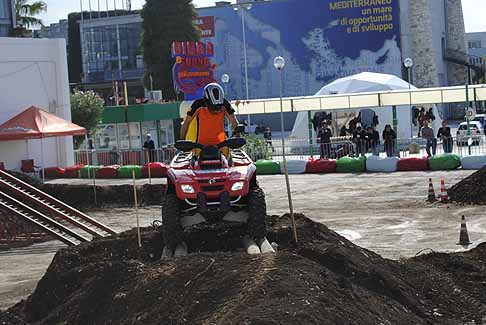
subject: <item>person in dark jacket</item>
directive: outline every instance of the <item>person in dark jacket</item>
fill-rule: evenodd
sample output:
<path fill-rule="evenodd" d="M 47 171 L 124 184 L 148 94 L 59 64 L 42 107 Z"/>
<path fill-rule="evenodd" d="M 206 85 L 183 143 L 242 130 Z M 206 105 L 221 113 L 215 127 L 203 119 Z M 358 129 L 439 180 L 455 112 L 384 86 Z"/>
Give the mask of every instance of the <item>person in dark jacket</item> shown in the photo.
<path fill-rule="evenodd" d="M 266 143 L 269 148 L 270 146 L 271 151 L 274 152 L 274 148 L 272 142 L 272 133 L 270 127 L 266 127 L 264 132 L 263 133 L 264 138 Z"/>
<path fill-rule="evenodd" d="M 382 136 L 384 143 L 384 148 L 387 155 L 387 157 L 391 157 L 395 156 L 395 149 L 397 136 L 395 131 L 393 130 L 389 124 L 387 124 L 383 132 Z"/>
<path fill-rule="evenodd" d="M 426 114 L 426 118 L 430 123 L 435 120 L 435 115 L 433 113 L 433 109 L 432 107 L 430 108 L 429 109 Z"/>
<path fill-rule="evenodd" d="M 346 129 L 346 125 L 343 125 L 341 129 L 340 128 L 340 132 L 339 136 L 343 137 L 347 136 L 347 132 L 348 130 Z"/>
<path fill-rule="evenodd" d="M 446 121 L 442 121 L 442 127 L 438 129 L 437 138 L 442 140 L 442 144 L 444 152 L 445 153 L 452 153 L 453 149 L 453 138 L 452 136 L 450 127 L 448 126 Z"/>
<path fill-rule="evenodd" d="M 154 162 L 155 160 L 155 146 L 154 142 L 151 138 L 151 135 L 147 133 L 145 141 L 143 145 L 144 151 L 146 152 L 144 156 L 149 158 L 149 162 Z"/>
<path fill-rule="evenodd" d="M 361 125 L 358 124 L 354 132 L 353 133 L 353 140 L 356 145 L 356 149 L 358 157 L 360 155 L 364 156 L 366 151 L 366 138 L 367 134 L 366 131 L 361 128 Z"/>
<path fill-rule="evenodd" d="M 380 143 L 380 139 L 379 132 L 374 129 L 374 127 L 370 126 L 367 129 L 366 139 L 367 143 L 367 149 L 370 150 L 370 148 L 373 155 L 377 156 L 379 155 L 378 146 Z"/>
<path fill-rule="evenodd" d="M 318 137 L 320 145 L 320 157 L 321 159 L 328 158 L 330 157 L 330 153 L 331 139 L 333 135 L 332 132 L 327 123 L 327 121 L 322 121 L 317 137 Z"/>

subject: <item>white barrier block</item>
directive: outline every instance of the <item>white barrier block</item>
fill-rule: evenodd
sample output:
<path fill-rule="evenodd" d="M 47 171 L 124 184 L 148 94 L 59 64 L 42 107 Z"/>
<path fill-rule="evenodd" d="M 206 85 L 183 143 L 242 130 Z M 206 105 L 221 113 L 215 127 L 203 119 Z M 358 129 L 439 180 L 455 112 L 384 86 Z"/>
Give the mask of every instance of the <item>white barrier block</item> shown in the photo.
<path fill-rule="evenodd" d="M 391 157 L 383 158 L 376 156 L 371 156 L 367 158 L 366 163 L 366 170 L 369 172 L 396 172 L 397 170 L 397 164 L 399 160 L 399 158 L 395 157 Z"/>
<path fill-rule="evenodd" d="M 465 157 L 461 157 L 461 164 L 463 169 L 470 170 L 476 170 L 481 168 L 486 165 L 486 156 L 469 156 Z"/>
<path fill-rule="evenodd" d="M 288 169 L 288 173 L 291 174 L 301 174 L 305 173 L 307 162 L 306 160 L 288 160 L 287 163 Z M 280 165 L 281 173 L 284 174 L 284 165 L 282 162 Z"/>

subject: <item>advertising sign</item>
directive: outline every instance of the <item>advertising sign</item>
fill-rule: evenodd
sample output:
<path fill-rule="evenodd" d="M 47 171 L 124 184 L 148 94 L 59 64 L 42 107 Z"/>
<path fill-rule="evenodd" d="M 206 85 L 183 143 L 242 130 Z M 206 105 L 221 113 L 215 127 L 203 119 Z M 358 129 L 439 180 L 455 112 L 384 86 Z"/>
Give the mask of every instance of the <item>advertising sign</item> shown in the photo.
<path fill-rule="evenodd" d="M 214 72 L 216 65 L 211 63 L 211 59 L 214 55 L 214 45 L 210 42 L 205 43 L 199 42 L 173 42 L 172 47 L 172 56 L 176 61 L 173 68 L 173 77 L 175 88 L 181 91 L 185 94 L 185 100 L 193 100 L 202 97 L 204 88 L 208 83 L 215 82 L 214 76 Z"/>
<path fill-rule="evenodd" d="M 245 65 L 247 66 L 250 98 L 265 98 L 278 97 L 279 91 L 278 74 L 273 66 L 274 57 L 283 56 L 287 63 L 283 73 L 284 96 L 294 96 L 313 95 L 322 87 L 338 78 L 366 71 L 391 74 L 401 77 L 400 24 L 399 0 L 348 0 L 344 1 L 324 0 L 279 0 L 281 1 L 253 2 L 251 7 L 240 6 L 237 11 L 231 6 L 202 8 L 197 11 L 203 17 L 214 16 L 215 35 L 209 39 L 215 44 L 216 51 L 213 61 L 218 64 L 216 79 L 220 81 L 221 75 L 228 74 L 231 80 L 227 87 L 230 99 L 246 98 Z M 243 27 L 246 33 L 246 44 L 243 43 Z M 244 57 L 243 48 L 247 48 L 247 61 Z"/>
<path fill-rule="evenodd" d="M 200 29 L 202 38 L 215 37 L 215 23 L 214 16 L 205 16 L 203 17 L 199 17 L 193 21 L 196 27 Z"/>

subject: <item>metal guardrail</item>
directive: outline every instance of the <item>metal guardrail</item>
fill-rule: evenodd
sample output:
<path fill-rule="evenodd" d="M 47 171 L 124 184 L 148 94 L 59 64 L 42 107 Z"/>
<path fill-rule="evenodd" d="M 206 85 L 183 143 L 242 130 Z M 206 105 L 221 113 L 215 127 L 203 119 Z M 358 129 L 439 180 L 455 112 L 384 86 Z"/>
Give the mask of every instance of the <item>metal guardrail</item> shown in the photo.
<path fill-rule="evenodd" d="M 304 160 L 312 158 L 318 158 L 322 156 L 332 159 L 338 159 L 344 156 L 357 156 L 367 154 L 374 154 L 383 157 L 389 156 L 404 157 L 423 157 L 428 156 L 427 147 L 429 147 L 430 153 L 434 154 L 434 146 L 436 155 L 447 153 L 453 153 L 462 156 L 486 155 L 486 140 L 484 135 L 472 136 L 473 142 L 469 147 L 467 137 L 453 137 L 452 141 L 446 142 L 436 138 L 435 144 L 432 142 L 428 145 L 426 140 L 421 138 L 405 139 L 398 139 L 386 147 L 383 139 L 376 143 L 364 141 L 358 142 L 354 141 L 349 137 L 333 138 L 330 143 L 321 145 L 317 139 L 313 139 L 312 144 L 309 144 L 309 139 L 285 139 L 286 146 L 285 150 L 287 159 Z M 282 160 L 282 149 L 281 140 L 273 140 L 271 145 L 268 145 L 268 158 L 275 160 Z"/>
<path fill-rule="evenodd" d="M 429 147 L 430 153 L 434 153 L 433 147 L 435 146 L 435 155 L 446 153 L 453 153 L 461 156 L 486 155 L 486 139 L 484 135 L 473 136 L 473 145 L 469 146 L 467 137 L 453 137 L 449 145 L 444 145 L 444 141 L 437 139 L 435 144 L 427 145 L 427 141 L 421 138 L 403 139 L 397 139 L 392 144 L 386 146 L 382 139 L 376 144 L 365 141 L 357 142 L 350 137 L 333 137 L 330 143 L 321 145 L 317 139 L 312 139 L 312 144 L 309 144 L 309 139 L 285 139 L 285 152 L 288 160 L 306 160 L 323 156 L 330 159 L 338 159 L 345 156 L 357 156 L 367 154 L 373 154 L 383 157 L 389 156 L 404 157 L 423 157 L 428 156 L 427 147 Z M 113 151 L 107 151 L 81 150 L 75 151 L 75 160 L 77 164 L 86 164 L 103 165 L 142 165 L 150 160 L 168 163 L 172 160 L 176 153 L 176 148 L 165 148 L 152 151 L 151 156 L 147 150 L 118 150 L 115 157 Z M 265 159 L 282 160 L 282 144 L 281 139 L 273 139 L 267 146 L 267 152 L 247 150 L 248 155 L 254 160 Z"/>
<path fill-rule="evenodd" d="M 167 148 L 163 148 L 149 151 L 141 149 L 127 150 L 75 150 L 75 164 L 94 165 L 102 165 L 106 166 L 113 165 L 142 165 L 151 161 L 163 162 L 168 163 L 173 159 L 176 153 L 176 149 L 171 147 Z"/>

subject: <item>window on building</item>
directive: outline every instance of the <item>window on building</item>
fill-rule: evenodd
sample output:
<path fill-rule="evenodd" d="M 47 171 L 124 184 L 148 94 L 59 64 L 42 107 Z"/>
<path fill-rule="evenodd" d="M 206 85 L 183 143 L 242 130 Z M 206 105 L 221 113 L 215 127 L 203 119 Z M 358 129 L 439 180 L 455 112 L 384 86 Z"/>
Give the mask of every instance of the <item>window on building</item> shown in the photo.
<path fill-rule="evenodd" d="M 481 41 L 479 40 L 474 40 L 472 41 L 468 41 L 468 47 L 471 48 L 481 48 Z"/>
<path fill-rule="evenodd" d="M 8 11 L 8 9 L 7 0 L 0 0 L 0 18 L 9 18 Z"/>
<path fill-rule="evenodd" d="M 174 136 L 173 121 L 171 120 L 161 120 L 160 123 L 160 146 L 166 146 L 174 143 Z"/>
<path fill-rule="evenodd" d="M 141 140 L 140 125 L 139 123 L 129 123 L 130 129 L 130 142 L 129 144 L 128 128 L 126 123 L 120 123 L 122 124 L 117 124 L 120 149 L 129 149 L 130 147 L 133 149 L 140 149 L 142 146 Z"/>
<path fill-rule="evenodd" d="M 117 141 L 116 130 L 116 124 L 108 124 L 106 125 L 100 125 L 97 127 L 95 139 L 96 147 L 98 149 L 106 150 L 110 150 L 114 147 L 118 147 Z"/>

